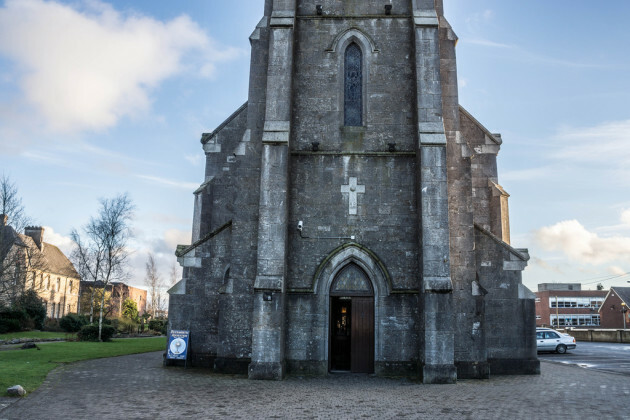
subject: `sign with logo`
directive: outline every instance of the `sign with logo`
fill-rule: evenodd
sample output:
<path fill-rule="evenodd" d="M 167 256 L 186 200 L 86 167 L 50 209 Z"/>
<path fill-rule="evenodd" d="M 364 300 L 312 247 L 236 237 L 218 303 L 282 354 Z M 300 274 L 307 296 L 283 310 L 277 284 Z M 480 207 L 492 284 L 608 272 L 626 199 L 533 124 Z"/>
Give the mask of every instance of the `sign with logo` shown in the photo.
<path fill-rule="evenodd" d="M 189 331 L 185 330 L 171 330 L 168 343 L 167 359 L 182 360 L 187 360 L 187 355 L 189 340 Z"/>

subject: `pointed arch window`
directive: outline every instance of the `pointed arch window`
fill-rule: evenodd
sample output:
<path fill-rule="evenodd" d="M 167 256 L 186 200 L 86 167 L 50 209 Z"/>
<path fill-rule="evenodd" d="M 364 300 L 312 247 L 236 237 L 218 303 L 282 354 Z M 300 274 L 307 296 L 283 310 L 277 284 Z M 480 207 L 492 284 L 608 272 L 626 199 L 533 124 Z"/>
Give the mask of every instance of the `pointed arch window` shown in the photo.
<path fill-rule="evenodd" d="M 355 264 L 353 262 L 342 268 L 335 278 L 331 286 L 330 295 L 333 296 L 373 296 L 373 289 L 370 281 L 364 271 Z"/>
<path fill-rule="evenodd" d="M 363 71 L 362 52 L 359 46 L 353 42 L 347 48 L 345 52 L 344 65 L 344 126 L 363 126 L 362 115 Z"/>

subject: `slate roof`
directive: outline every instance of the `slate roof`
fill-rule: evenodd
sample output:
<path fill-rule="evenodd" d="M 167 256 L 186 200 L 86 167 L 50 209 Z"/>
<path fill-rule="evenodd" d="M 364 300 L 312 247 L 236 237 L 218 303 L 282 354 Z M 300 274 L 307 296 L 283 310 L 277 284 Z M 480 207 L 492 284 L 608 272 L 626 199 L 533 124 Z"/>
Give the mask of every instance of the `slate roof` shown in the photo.
<path fill-rule="evenodd" d="M 211 133 L 202 133 L 201 144 L 205 144 L 224 128 L 242 112 L 246 109 L 248 105 L 248 101 L 247 101 L 233 113 Z"/>
<path fill-rule="evenodd" d="M 530 257 L 529 255 L 522 252 L 522 250 L 517 249 L 508 244 L 498 237 L 491 232 L 484 228 L 480 225 L 474 222 L 474 227 L 481 232 L 486 235 L 495 242 L 507 250 L 522 261 L 529 261 Z"/>
<path fill-rule="evenodd" d="M 502 139 L 498 138 L 494 133 L 492 133 L 461 105 L 459 105 L 459 109 L 461 113 L 462 113 L 466 116 L 486 134 L 489 138 L 491 140 L 498 145 L 502 145 Z"/>
<path fill-rule="evenodd" d="M 2 230 L 2 242 L 0 245 L 0 260 L 4 261 L 5 258 L 12 246 L 24 247 L 28 249 L 32 261 L 36 261 L 37 269 L 50 273 L 79 279 L 80 277 L 73 265 L 60 249 L 54 245 L 45 242 L 41 251 L 32 238 L 26 235 L 17 233 L 12 227 L 8 226 L 0 226 Z"/>
<path fill-rule="evenodd" d="M 630 287 L 611 287 L 611 291 L 614 290 L 622 301 L 626 303 L 626 305 L 630 306 Z"/>
<path fill-rule="evenodd" d="M 182 257 L 191 251 L 214 237 L 220 233 L 227 228 L 232 226 L 232 219 L 226 223 L 198 240 L 191 245 L 178 245 L 175 254 L 178 258 Z"/>

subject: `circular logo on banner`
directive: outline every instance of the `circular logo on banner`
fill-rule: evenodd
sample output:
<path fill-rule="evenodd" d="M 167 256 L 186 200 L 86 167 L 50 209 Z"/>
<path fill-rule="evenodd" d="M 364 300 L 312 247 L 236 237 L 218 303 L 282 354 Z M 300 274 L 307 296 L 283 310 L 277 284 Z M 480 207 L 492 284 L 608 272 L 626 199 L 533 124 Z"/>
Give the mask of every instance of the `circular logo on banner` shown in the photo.
<path fill-rule="evenodd" d="M 179 338 L 177 338 L 172 341 L 170 345 L 170 352 L 176 355 L 183 353 L 186 349 L 186 343 L 183 339 Z"/>

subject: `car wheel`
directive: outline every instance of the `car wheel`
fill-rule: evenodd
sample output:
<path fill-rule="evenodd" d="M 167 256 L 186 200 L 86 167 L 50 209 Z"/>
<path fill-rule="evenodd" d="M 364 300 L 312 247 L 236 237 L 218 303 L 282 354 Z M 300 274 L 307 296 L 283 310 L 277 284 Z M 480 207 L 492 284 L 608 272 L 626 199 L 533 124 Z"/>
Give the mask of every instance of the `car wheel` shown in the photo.
<path fill-rule="evenodd" d="M 565 354 L 567 350 L 567 347 L 565 345 L 561 344 L 557 346 L 556 351 L 559 354 Z"/>

